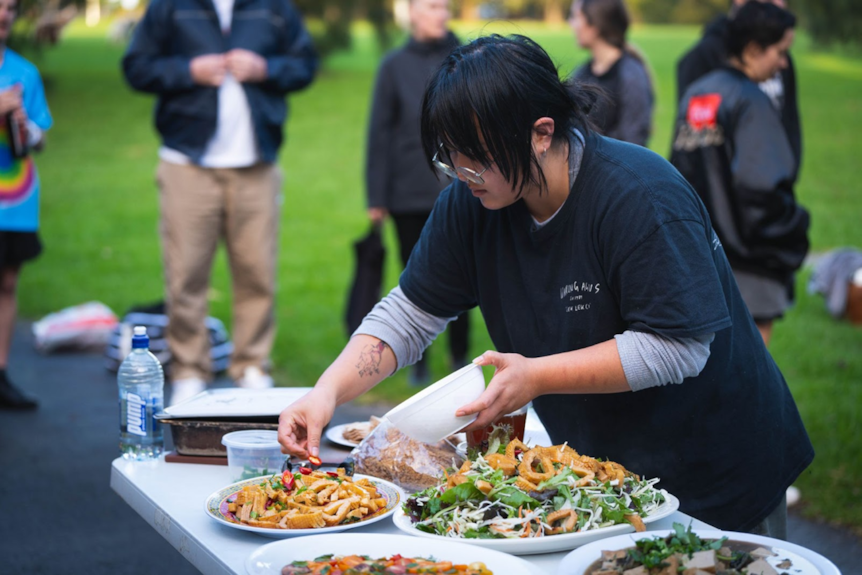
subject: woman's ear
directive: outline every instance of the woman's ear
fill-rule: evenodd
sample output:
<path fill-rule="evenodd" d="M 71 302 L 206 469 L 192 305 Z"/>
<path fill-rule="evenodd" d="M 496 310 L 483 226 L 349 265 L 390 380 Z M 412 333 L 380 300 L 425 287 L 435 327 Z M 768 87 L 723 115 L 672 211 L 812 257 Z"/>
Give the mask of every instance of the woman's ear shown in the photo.
<path fill-rule="evenodd" d="M 548 117 L 543 117 L 536 120 L 533 125 L 532 136 L 533 144 L 537 157 L 545 154 L 551 145 L 555 129 L 555 123 L 553 119 Z"/>
<path fill-rule="evenodd" d="M 765 49 L 755 42 L 751 40 L 744 48 L 741 55 L 742 63 L 747 66 L 751 64 L 752 61 L 756 60 L 764 53 Z"/>

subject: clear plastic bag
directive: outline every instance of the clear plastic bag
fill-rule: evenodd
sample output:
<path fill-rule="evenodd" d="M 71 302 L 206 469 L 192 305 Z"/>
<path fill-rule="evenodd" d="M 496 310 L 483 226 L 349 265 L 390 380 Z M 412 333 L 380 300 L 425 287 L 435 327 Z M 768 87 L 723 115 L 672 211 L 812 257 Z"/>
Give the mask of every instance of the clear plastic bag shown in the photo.
<path fill-rule="evenodd" d="M 447 468 L 459 468 L 465 459 L 457 452 L 458 437 L 453 436 L 435 444 L 428 444 L 417 441 L 400 432 L 391 422 L 383 418 L 374 430 L 352 452 L 356 472 L 388 480 L 409 492 L 415 492 L 437 484 Z"/>

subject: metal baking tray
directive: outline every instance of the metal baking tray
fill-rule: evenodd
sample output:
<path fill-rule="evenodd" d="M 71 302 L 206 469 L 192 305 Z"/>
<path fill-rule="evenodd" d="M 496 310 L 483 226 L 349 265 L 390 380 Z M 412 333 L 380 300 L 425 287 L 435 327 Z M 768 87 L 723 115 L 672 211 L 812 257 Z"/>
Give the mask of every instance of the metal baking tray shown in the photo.
<path fill-rule="evenodd" d="M 240 430 L 257 429 L 278 430 L 278 416 L 272 417 L 238 418 L 182 419 L 160 419 L 161 423 L 171 426 L 171 435 L 176 452 L 181 455 L 216 457 L 227 457 L 226 447 L 221 442 L 223 436 L 227 433 Z"/>

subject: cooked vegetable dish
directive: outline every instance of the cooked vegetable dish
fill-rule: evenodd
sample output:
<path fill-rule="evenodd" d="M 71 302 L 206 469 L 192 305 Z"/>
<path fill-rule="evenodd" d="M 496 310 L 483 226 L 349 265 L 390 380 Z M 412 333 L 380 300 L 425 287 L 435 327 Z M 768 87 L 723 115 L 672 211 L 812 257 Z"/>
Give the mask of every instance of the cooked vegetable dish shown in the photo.
<path fill-rule="evenodd" d="M 320 557 L 312 561 L 296 561 L 282 568 L 282 575 L 390 575 L 423 574 L 472 575 L 494 575 L 482 562 L 476 562 L 468 565 L 460 564 L 454 564 L 449 561 L 437 561 L 432 559 L 405 557 L 394 555 L 388 558 L 373 559 L 367 556 L 353 555 L 341 557 L 329 555 Z"/>
<path fill-rule="evenodd" d="M 602 557 L 590 566 L 584 575 L 676 575 L 683 573 L 690 575 L 772 575 L 798 573 L 789 559 L 773 561 L 777 569 L 766 560 L 777 556 L 773 550 L 746 542 L 730 541 L 725 537 L 711 540 L 701 539 L 688 526 L 688 530 L 678 523 L 674 523 L 674 533 L 662 538 L 644 539 L 637 541 L 635 547 L 616 551 L 602 551 Z"/>
<path fill-rule="evenodd" d="M 377 490 L 373 483 L 365 478 L 354 481 L 344 473 L 344 469 L 324 472 L 302 467 L 298 473 L 285 472 L 262 480 L 260 484 L 243 487 L 228 504 L 228 510 L 238 522 L 256 527 L 279 529 L 310 529 L 328 527 L 359 521 L 366 519 L 386 509 L 387 501 Z"/>

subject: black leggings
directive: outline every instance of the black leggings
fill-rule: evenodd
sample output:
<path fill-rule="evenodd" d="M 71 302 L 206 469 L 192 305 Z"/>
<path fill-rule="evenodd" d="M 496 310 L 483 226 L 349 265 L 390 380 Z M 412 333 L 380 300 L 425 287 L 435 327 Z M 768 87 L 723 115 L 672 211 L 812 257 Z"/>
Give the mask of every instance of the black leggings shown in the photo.
<path fill-rule="evenodd" d="M 405 268 L 410 255 L 421 234 L 422 229 L 430 214 L 426 213 L 404 214 L 391 214 L 396 227 L 399 243 L 402 263 Z M 467 357 L 469 333 L 469 314 L 465 312 L 448 325 L 450 354 L 457 361 L 469 361 Z M 456 364 L 455 368 L 462 367 Z M 424 354 L 422 361 L 426 360 Z"/>

